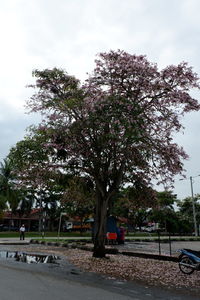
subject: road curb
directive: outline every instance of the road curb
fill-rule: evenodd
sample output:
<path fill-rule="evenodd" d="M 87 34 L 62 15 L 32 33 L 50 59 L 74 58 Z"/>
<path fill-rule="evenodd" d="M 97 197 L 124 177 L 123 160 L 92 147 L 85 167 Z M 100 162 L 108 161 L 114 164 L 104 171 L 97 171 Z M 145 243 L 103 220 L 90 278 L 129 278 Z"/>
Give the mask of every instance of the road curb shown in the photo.
<path fill-rule="evenodd" d="M 28 245 L 31 243 L 29 242 L 12 242 L 6 241 L 2 241 L 1 240 L 0 245 Z"/>

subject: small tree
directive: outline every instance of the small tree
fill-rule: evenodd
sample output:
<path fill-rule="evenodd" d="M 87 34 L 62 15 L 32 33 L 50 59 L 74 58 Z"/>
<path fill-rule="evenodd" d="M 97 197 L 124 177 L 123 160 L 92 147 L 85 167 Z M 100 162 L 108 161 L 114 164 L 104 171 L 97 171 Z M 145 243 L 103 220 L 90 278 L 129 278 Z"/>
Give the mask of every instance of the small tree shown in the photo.
<path fill-rule="evenodd" d="M 95 218 L 96 226 L 94 252 L 94 257 L 105 257 L 105 231 L 107 212 L 115 194 L 123 184 L 132 184 L 136 181 L 141 181 L 145 185 L 150 185 L 152 179 L 156 179 L 159 183 L 170 184 L 174 175 L 183 172 L 183 159 L 187 158 L 186 152 L 173 141 L 173 135 L 181 129 L 180 117 L 190 111 L 197 111 L 200 107 L 197 101 L 189 95 L 189 88 L 199 88 L 198 77 L 186 63 L 181 63 L 177 66 L 171 66 L 159 71 L 156 65 L 149 62 L 145 56 L 135 56 L 119 50 L 106 53 L 101 53 L 96 61 L 96 66 L 94 71 L 82 85 L 76 78 L 68 75 L 65 71 L 56 69 L 40 71 L 36 70 L 33 74 L 36 78 L 36 84 L 32 87 L 37 90 L 28 103 L 28 107 L 35 111 L 39 111 L 43 114 L 44 120 L 39 128 L 48 135 L 48 147 L 53 150 L 55 159 L 59 158 L 58 167 L 59 169 L 61 157 L 64 165 L 70 172 L 89 176 L 95 185 L 96 199 L 96 211 Z"/>
<path fill-rule="evenodd" d="M 124 188 L 120 191 L 116 197 L 113 202 L 113 206 L 111 209 L 111 214 L 114 214 L 116 216 L 124 217 L 128 219 L 128 222 L 134 229 L 136 226 L 141 227 L 148 217 L 149 213 L 149 208 L 156 206 L 156 193 L 153 189 L 141 184 L 142 183 L 135 182 L 135 184 L 131 186 Z"/>
<path fill-rule="evenodd" d="M 4 159 L 4 161 L 0 163 L 0 192 L 2 207 L 6 208 L 6 203 L 9 205 L 13 213 L 14 212 L 17 210 L 21 197 L 20 199 L 20 194 L 18 190 L 15 187 L 14 183 L 16 179 L 12 172 L 13 171 L 13 167 L 11 161 L 7 158 L 8 159 Z"/>
<path fill-rule="evenodd" d="M 42 231 L 42 220 L 44 217 L 44 212 L 48 213 L 50 221 L 50 227 L 56 217 L 58 205 L 58 202 L 61 198 L 63 192 L 63 188 L 60 183 L 61 177 L 65 176 L 58 170 L 55 170 L 54 165 L 52 161 L 51 154 L 43 145 L 45 143 L 46 139 L 45 135 L 37 131 L 35 127 L 30 127 L 27 134 L 24 139 L 20 141 L 13 147 L 12 147 L 8 156 L 9 160 L 12 164 L 12 173 L 16 179 L 14 183 L 15 188 L 21 195 L 21 200 L 19 204 L 19 213 L 30 212 L 33 205 L 40 208 L 39 225 L 39 231 Z"/>
<path fill-rule="evenodd" d="M 177 200 L 177 195 L 172 193 L 172 191 L 163 191 L 161 192 L 157 192 L 157 202 L 155 206 L 152 210 L 150 214 L 150 218 L 155 222 L 159 223 L 160 227 L 164 229 L 168 232 L 177 232 L 178 230 L 178 217 L 174 209 L 174 205 L 176 204 Z"/>
<path fill-rule="evenodd" d="M 67 213 L 69 217 L 77 217 L 77 215 L 80 219 L 81 225 L 81 233 L 83 230 L 83 224 L 89 217 L 90 216 L 94 214 L 94 195 L 93 186 L 90 180 L 87 180 L 87 178 L 75 177 L 73 179 L 69 180 L 68 185 L 64 193 L 62 201 L 61 200 L 62 205 Z"/>
<path fill-rule="evenodd" d="M 190 231 L 192 231 L 194 226 L 193 211 L 193 200 L 191 197 L 187 197 L 187 198 L 178 201 L 177 204 L 179 211 L 178 211 L 180 219 L 184 222 L 190 224 Z M 197 224 L 200 224 L 200 204 L 199 202 L 200 196 L 198 193 L 194 198 L 195 206 L 195 210 L 196 214 Z"/>

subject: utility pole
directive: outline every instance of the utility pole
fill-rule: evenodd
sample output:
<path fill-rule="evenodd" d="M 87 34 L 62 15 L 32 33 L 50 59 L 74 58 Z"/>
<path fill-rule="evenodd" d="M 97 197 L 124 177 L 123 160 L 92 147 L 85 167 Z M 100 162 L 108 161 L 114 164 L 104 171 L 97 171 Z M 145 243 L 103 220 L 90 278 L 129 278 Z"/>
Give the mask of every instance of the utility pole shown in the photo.
<path fill-rule="evenodd" d="M 194 177 L 190 176 L 191 190 L 192 204 L 193 212 L 193 216 L 194 226 L 195 236 L 198 236 L 198 231 L 196 218 L 196 214 L 195 203 L 193 189 L 193 183 L 192 178 Z"/>

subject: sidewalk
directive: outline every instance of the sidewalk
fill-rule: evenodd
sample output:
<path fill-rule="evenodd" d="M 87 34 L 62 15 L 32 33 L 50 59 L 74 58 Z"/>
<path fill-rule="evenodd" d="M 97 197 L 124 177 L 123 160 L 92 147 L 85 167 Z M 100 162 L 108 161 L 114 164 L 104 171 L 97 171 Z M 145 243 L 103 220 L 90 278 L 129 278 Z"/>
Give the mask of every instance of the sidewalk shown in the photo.
<path fill-rule="evenodd" d="M 26 245 L 30 244 L 30 242 L 31 238 L 26 238 L 25 240 L 21 240 L 18 238 L 0 238 L 0 245 Z"/>

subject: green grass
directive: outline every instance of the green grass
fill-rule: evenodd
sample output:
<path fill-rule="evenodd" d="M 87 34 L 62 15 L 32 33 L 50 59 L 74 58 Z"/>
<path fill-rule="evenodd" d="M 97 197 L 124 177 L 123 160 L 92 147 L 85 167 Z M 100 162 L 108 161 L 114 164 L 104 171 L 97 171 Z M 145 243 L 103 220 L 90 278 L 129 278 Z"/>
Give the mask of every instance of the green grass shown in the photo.
<path fill-rule="evenodd" d="M 91 237 L 91 232 L 85 232 L 81 234 L 80 232 L 71 232 L 65 233 L 61 232 L 60 235 L 60 237 L 81 237 L 79 236 L 87 237 Z M 0 232 L 0 238 L 15 238 L 19 237 L 19 232 L 12 232 L 6 231 L 4 232 Z M 42 237 L 42 233 L 36 232 L 26 232 L 25 235 L 27 237 L 34 237 L 38 238 Z M 44 235 L 46 237 L 57 237 L 58 233 L 56 232 L 45 232 Z"/>
<path fill-rule="evenodd" d="M 0 238 L 15 238 L 19 237 L 19 233 L 17 232 L 11 232 L 8 231 L 4 232 L 0 232 Z M 27 238 L 28 237 L 39 237 L 40 235 L 38 233 L 34 232 L 29 232 L 25 234 Z"/>
<path fill-rule="evenodd" d="M 153 232 L 154 233 L 142 232 L 130 232 L 125 235 L 128 237 L 152 237 L 157 236 L 157 233 Z"/>
<path fill-rule="evenodd" d="M 71 237 L 86 237 L 90 238 L 91 236 L 91 232 L 82 232 L 84 233 L 76 232 L 60 232 L 60 238 Z M 150 233 L 141 232 L 143 233 L 136 232 L 138 233 L 129 232 L 131 233 L 126 234 L 126 237 L 157 237 L 157 235 L 156 233 L 148 234 Z M 12 232 L 6 231 L 4 232 L 0 232 L 0 238 L 15 238 L 19 237 L 19 232 Z M 25 235 L 27 237 L 33 237 L 38 238 L 42 237 L 42 234 L 38 232 L 26 232 Z M 45 238 L 48 237 L 57 237 L 58 233 L 56 232 L 45 232 L 44 234 Z"/>

